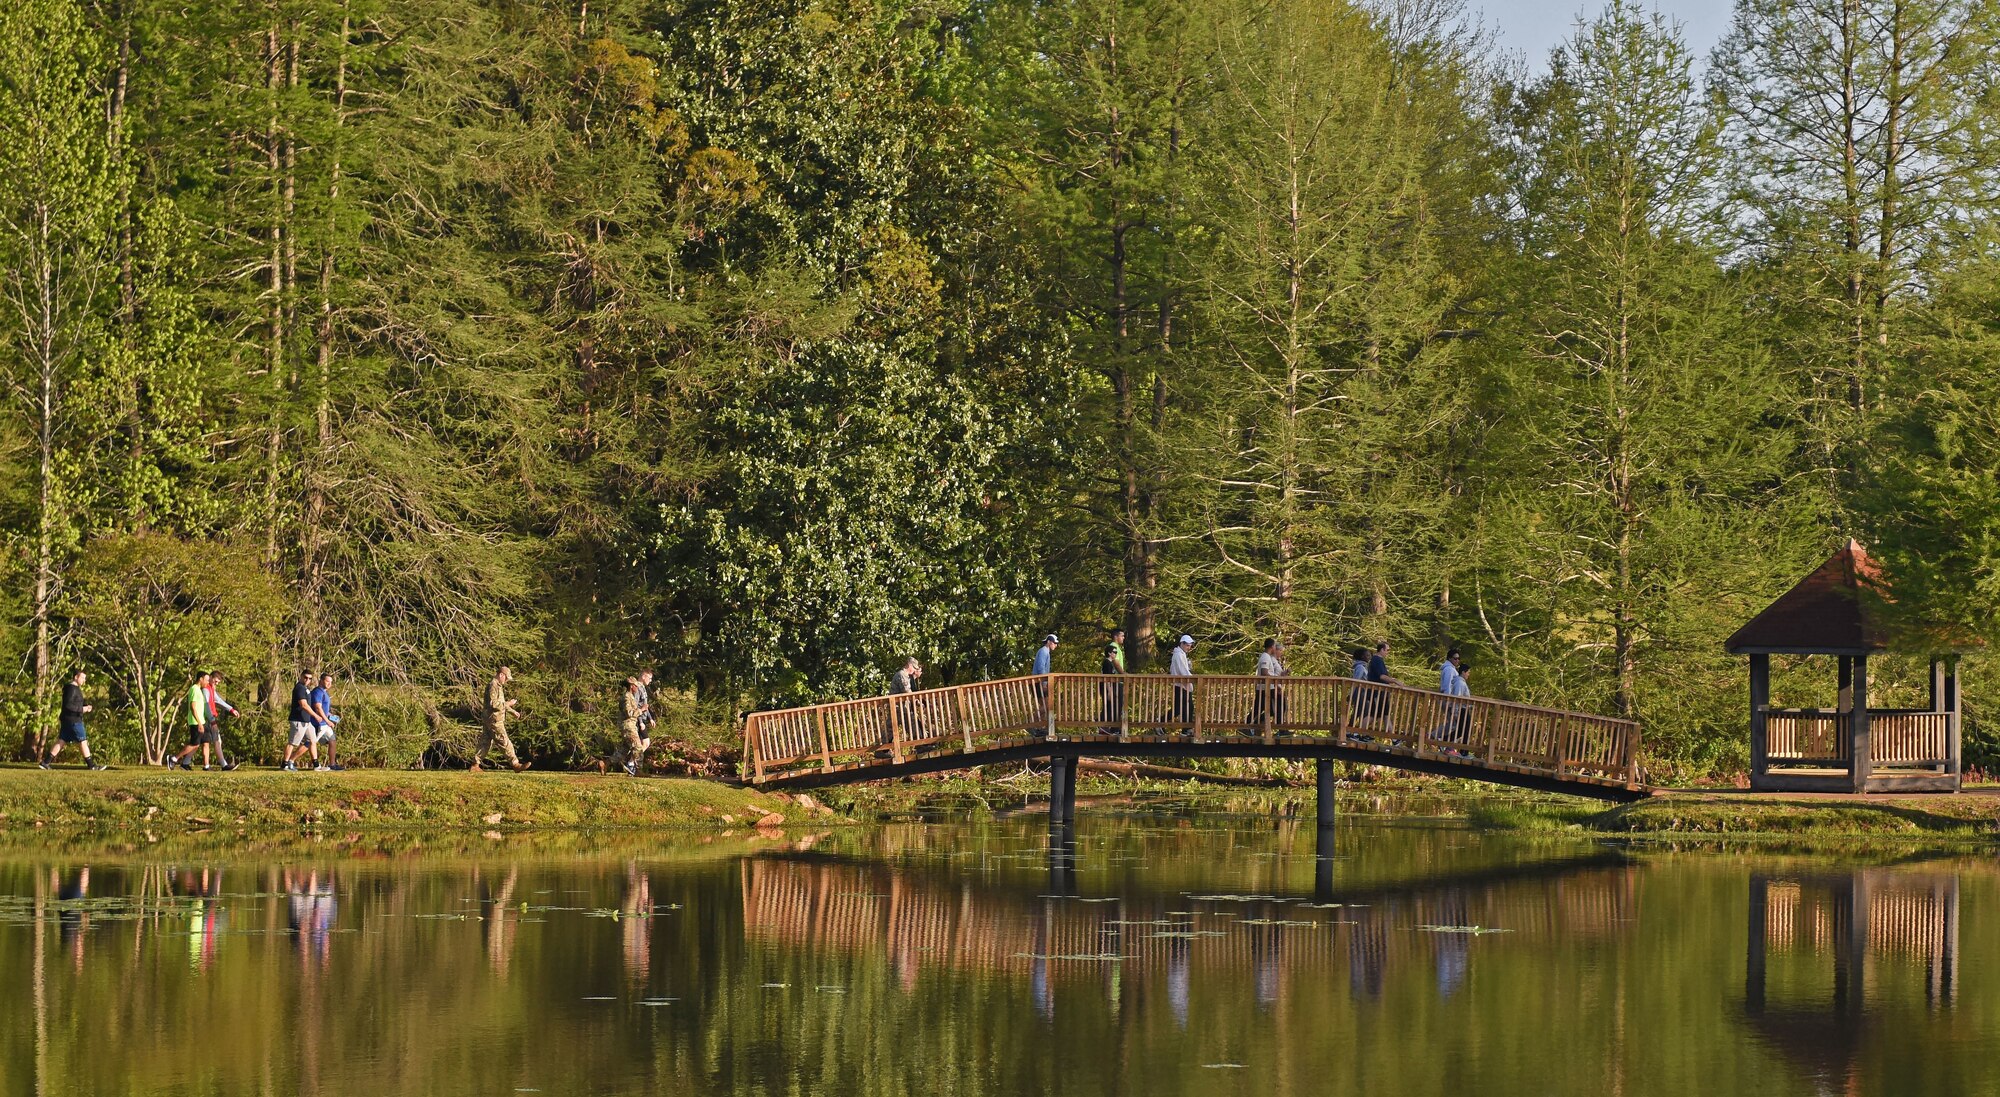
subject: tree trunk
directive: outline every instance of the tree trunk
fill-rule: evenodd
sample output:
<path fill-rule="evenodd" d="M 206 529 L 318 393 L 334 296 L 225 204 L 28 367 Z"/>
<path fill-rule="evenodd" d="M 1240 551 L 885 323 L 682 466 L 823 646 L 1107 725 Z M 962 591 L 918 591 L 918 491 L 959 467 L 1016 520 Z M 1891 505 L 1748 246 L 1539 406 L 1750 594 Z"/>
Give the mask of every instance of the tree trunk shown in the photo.
<path fill-rule="evenodd" d="M 54 551 L 55 547 L 54 482 L 55 417 L 57 413 L 56 276 L 52 253 L 53 213 L 45 202 L 35 210 L 36 248 L 34 258 L 39 330 L 35 334 L 38 371 L 37 409 L 38 468 L 37 528 L 32 612 L 34 679 L 33 716 L 24 735 L 24 753 L 39 759 L 44 746 L 52 672 L 50 642 L 50 618 L 55 589 Z"/>

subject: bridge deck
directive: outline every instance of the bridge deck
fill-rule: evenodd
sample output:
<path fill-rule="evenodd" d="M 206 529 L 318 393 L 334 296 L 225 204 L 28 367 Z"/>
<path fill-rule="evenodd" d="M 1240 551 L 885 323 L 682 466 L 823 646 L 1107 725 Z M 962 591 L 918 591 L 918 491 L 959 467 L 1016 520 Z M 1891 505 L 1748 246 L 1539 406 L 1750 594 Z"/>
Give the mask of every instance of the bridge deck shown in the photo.
<path fill-rule="evenodd" d="M 1040 756 L 1110 756 L 1334 758 L 1610 799 L 1631 799 L 1648 794 L 1638 770 L 1639 728 L 1632 721 L 1341 678 L 1055 674 L 1002 680 L 753 714 L 745 719 L 745 753 L 754 784 L 803 786 L 864 781 Z"/>

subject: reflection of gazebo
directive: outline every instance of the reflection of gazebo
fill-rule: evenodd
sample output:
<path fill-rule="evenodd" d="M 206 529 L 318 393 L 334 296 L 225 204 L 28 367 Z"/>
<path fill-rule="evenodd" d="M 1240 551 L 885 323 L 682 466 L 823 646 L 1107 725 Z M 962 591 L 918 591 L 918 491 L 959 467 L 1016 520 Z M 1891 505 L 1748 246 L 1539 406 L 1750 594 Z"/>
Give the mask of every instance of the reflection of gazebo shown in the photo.
<path fill-rule="evenodd" d="M 1880 618 L 1888 594 L 1877 567 L 1858 543 L 1851 541 L 1728 639 L 1727 651 L 1750 657 L 1751 785 L 1762 790 L 1881 792 L 1892 791 L 1957 791 L 1960 786 L 1960 711 L 1956 653 L 1935 636 L 1900 643 Z M 1770 655 L 1834 655 L 1838 660 L 1839 699 L 1833 709 L 1770 709 L 1769 701 Z M 1930 656 L 1930 702 L 1927 710 L 1872 709 L 1867 705 L 1869 656 L 1897 650 Z"/>
<path fill-rule="evenodd" d="M 1889 978 L 1891 967 L 1922 973 L 1925 1008 L 1952 1009 L 1958 992 L 1959 891 L 1957 874 L 1865 869 L 1848 873 L 1775 877 L 1753 872 L 1750 883 L 1744 1010 L 1750 1026 L 1796 1065 L 1823 1079 L 1846 1079 L 1879 1028 L 1883 1011 L 1898 1012 L 1915 1003 L 1908 981 Z M 1831 974 L 1830 993 L 1822 978 Z"/>

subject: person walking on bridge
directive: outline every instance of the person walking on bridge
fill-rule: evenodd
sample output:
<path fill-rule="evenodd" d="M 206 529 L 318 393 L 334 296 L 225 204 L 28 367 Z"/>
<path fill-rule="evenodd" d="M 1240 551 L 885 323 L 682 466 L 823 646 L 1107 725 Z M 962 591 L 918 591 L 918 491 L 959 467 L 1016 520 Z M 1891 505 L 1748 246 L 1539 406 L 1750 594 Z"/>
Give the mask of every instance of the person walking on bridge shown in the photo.
<path fill-rule="evenodd" d="M 1038 735 L 1044 738 L 1051 738 L 1050 724 L 1052 719 L 1049 679 L 1052 674 L 1052 655 L 1059 645 L 1058 635 L 1052 633 L 1046 635 L 1042 645 L 1038 648 L 1033 662 L 1032 675 L 1039 679 L 1036 685 L 1040 708 L 1037 731 Z"/>
<path fill-rule="evenodd" d="M 1121 682 L 1100 682 L 1101 717 L 1105 726 L 1100 729 L 1104 734 L 1113 735 L 1118 733 L 1124 707 L 1124 687 Z M 1125 675 L 1124 631 L 1119 628 L 1112 628 L 1100 665 L 1100 675 Z"/>
<path fill-rule="evenodd" d="M 903 668 L 892 676 L 889 691 L 891 698 L 901 697 L 916 692 L 920 687 L 922 668 L 919 660 L 914 656 L 907 658 Z M 905 701 L 891 701 L 897 720 L 906 738 L 923 738 L 921 723 L 915 712 L 915 706 Z M 893 736 L 893 729 L 885 729 L 885 734 Z M 882 745 L 893 747 L 893 740 Z"/>
<path fill-rule="evenodd" d="M 1257 662 L 1258 679 L 1256 705 L 1252 728 L 1245 729 L 1245 734 L 1259 734 L 1267 717 L 1272 725 L 1283 724 L 1285 717 L 1285 698 L 1277 680 L 1285 676 L 1288 672 L 1282 661 L 1284 646 L 1277 638 L 1266 639 Z"/>
<path fill-rule="evenodd" d="M 1377 643 L 1368 665 L 1368 678 L 1371 683 L 1403 687 L 1404 684 L 1388 672 L 1386 661 L 1390 648 L 1389 642 L 1385 639 Z M 1372 699 L 1372 714 L 1383 732 L 1390 733 L 1390 697 L 1385 693 L 1378 693 Z"/>
<path fill-rule="evenodd" d="M 909 657 L 901 670 L 892 676 L 888 695 L 896 696 L 915 692 L 919 687 L 922 671 L 920 661 L 915 657 Z"/>
<path fill-rule="evenodd" d="M 1193 669 L 1190 655 L 1196 641 L 1191 635 L 1182 634 L 1170 656 L 1169 675 L 1175 680 L 1173 684 L 1174 693 L 1170 717 L 1173 722 L 1186 726 L 1191 732 L 1195 718 Z"/>
<path fill-rule="evenodd" d="M 479 772 L 483 770 L 487 754 L 496 743 L 500 746 L 510 768 L 519 771 L 527 768 L 519 759 L 507 729 L 508 716 L 518 715 L 515 702 L 506 696 L 506 687 L 511 681 L 511 667 L 501 666 L 486 686 L 482 717 L 482 728 L 471 767 L 472 772 Z"/>

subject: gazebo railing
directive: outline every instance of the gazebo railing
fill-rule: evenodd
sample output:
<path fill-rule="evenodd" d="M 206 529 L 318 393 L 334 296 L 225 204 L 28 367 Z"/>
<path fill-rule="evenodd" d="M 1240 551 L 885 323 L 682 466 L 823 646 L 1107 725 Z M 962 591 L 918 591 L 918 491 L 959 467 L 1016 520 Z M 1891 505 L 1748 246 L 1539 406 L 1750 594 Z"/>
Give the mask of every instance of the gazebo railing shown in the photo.
<path fill-rule="evenodd" d="M 1834 767 L 1851 765 L 1852 713 L 1832 710 L 1798 709 L 1794 710 L 1769 710 L 1766 714 L 1767 756 L 1773 762 Z M 1870 709 L 1868 716 L 1871 766 L 1946 766 L 1950 764 L 1951 712 Z"/>

